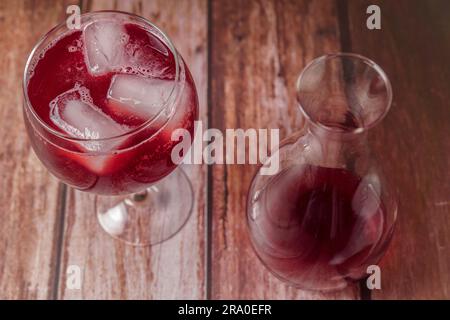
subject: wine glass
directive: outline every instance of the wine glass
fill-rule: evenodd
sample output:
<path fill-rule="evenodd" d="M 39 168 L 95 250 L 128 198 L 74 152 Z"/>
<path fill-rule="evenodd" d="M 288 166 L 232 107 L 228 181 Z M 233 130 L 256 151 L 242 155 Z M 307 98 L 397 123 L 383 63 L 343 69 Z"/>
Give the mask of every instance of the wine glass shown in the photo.
<path fill-rule="evenodd" d="M 25 66 L 23 81 L 23 113 L 28 135 L 36 155 L 52 174 L 67 185 L 86 192 L 107 196 L 97 208 L 97 217 L 104 230 L 113 237 L 137 246 L 154 245 L 171 237 L 179 231 L 188 219 L 193 206 L 193 192 L 191 184 L 182 169 L 178 167 L 179 162 L 172 161 L 172 152 L 179 141 L 172 139 L 172 133 L 179 129 L 183 129 L 193 136 L 194 122 L 198 117 L 198 100 L 195 85 L 187 66 L 167 35 L 149 21 L 136 15 L 115 11 L 101 11 L 81 15 L 81 30 L 70 30 L 64 22 L 50 30 L 34 47 Z"/>

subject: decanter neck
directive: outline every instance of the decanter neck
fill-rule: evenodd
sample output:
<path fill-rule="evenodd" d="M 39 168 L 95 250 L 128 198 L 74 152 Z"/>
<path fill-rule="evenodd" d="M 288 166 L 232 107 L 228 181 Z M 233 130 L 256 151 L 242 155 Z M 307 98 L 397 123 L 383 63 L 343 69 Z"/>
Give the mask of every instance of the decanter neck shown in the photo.
<path fill-rule="evenodd" d="M 353 170 L 358 162 L 358 166 L 362 166 L 366 167 L 369 161 L 369 150 L 367 136 L 367 132 L 362 130 L 358 132 L 340 131 L 336 131 L 311 124 L 308 130 L 309 139 L 316 145 L 316 149 L 319 150 L 322 165 L 329 167 L 342 168 Z"/>

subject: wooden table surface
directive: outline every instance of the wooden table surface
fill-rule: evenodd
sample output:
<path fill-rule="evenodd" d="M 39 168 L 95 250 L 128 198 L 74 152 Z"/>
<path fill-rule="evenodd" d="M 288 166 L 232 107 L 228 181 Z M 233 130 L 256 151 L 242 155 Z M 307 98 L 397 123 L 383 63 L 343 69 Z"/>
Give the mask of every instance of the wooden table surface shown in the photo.
<path fill-rule="evenodd" d="M 2 0 L 0 4 L 0 125 L 0 235 L 0 299 L 70 299 L 87 298 L 128 299 L 362 299 L 450 299 L 450 66 L 450 0 L 425 1 L 417 0 L 376 1 L 356 0 L 243 1 L 231 0 L 32 1 Z M 149 19 L 167 32 L 188 64 L 194 76 L 200 100 L 201 119 L 211 127 L 223 130 L 227 128 L 280 128 L 281 138 L 287 137 L 302 124 L 294 99 L 294 83 L 300 71 L 310 60 L 325 53 L 349 50 L 370 57 L 382 66 L 392 81 L 394 92 L 393 107 L 383 123 L 371 132 L 373 145 L 389 178 L 398 189 L 399 199 L 398 222 L 393 242 L 381 264 L 383 289 L 369 292 L 362 283 L 328 294 L 297 290 L 275 279 L 258 261 L 250 246 L 245 224 L 245 203 L 250 181 L 256 170 L 253 165 L 188 166 L 187 170 L 194 185 L 196 206 L 189 221 L 182 231 L 167 242 L 150 248 L 135 248 L 121 244 L 103 233 L 94 214 L 99 198 L 64 186 L 48 173 L 32 151 L 23 126 L 21 80 L 26 57 L 38 39 L 54 25 L 66 18 L 65 10 L 68 4 L 79 4 L 83 12 L 105 9 L 115 9 L 137 13 Z M 366 9 L 372 3 L 381 7 L 382 30 L 366 29 Z M 78 265 L 82 272 L 82 289 L 71 289 L 66 286 L 68 267 Z"/>

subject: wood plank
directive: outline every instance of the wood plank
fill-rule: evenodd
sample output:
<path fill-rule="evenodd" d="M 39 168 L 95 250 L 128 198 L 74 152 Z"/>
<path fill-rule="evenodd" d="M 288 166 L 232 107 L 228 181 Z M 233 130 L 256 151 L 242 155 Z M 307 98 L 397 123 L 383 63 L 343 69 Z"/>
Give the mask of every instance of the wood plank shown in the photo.
<path fill-rule="evenodd" d="M 399 201 L 398 223 L 392 245 L 381 265 L 382 277 L 382 290 L 375 290 L 371 296 L 375 299 L 450 299 L 450 293 L 450 190 L 450 129 L 449 125 L 450 113 L 450 69 L 447 62 L 450 57 L 450 1 L 421 1 L 399 0 L 395 1 L 348 1 L 349 30 L 348 50 L 363 54 L 373 59 L 384 68 L 391 80 L 394 92 L 394 101 L 390 112 L 382 124 L 373 130 L 375 153 L 380 157 L 387 176 L 398 189 Z M 371 4 L 377 4 L 381 7 L 382 30 L 371 31 L 366 28 L 366 7 Z"/>
<path fill-rule="evenodd" d="M 280 128 L 281 139 L 302 127 L 302 121 L 295 102 L 295 82 L 302 68 L 312 59 L 323 54 L 340 50 L 340 43 L 336 3 L 329 1 L 212 1 L 211 16 L 211 78 L 210 126 L 223 130 L 227 128 Z M 212 201 L 212 244 L 211 297 L 217 299 L 353 299 L 359 297 L 357 286 L 351 286 L 340 292 L 326 294 L 299 290 L 288 286 L 271 275 L 262 265 L 252 250 L 248 237 L 245 216 L 246 193 L 257 167 L 246 165 L 217 165 L 213 167 L 213 182 L 209 201 Z"/>
<path fill-rule="evenodd" d="M 29 53 L 40 37 L 52 27 L 63 19 L 65 8 L 64 2 L 44 1 L 17 1 L 9 0 L 0 2 L 0 28 L 2 32 L 0 39 L 0 75 L 0 117 L 1 121 L 0 132 L 3 141 L 0 147 L 0 210 L 2 214 L 2 222 L 0 226 L 0 299 L 46 299 L 54 297 L 54 283 L 57 263 L 60 210 L 58 205 L 63 189 L 56 179 L 51 176 L 32 151 L 25 129 L 21 112 L 23 98 L 22 87 L 23 68 Z"/>
<path fill-rule="evenodd" d="M 205 228 L 204 224 L 206 167 L 200 166 L 190 166 L 185 168 L 190 177 L 195 191 L 195 207 L 189 221 L 177 235 L 164 243 L 153 247 L 137 248 L 125 245 L 114 240 L 104 233 L 98 224 L 95 215 L 95 208 L 102 200 L 92 195 L 72 190 L 68 194 L 60 284 L 59 297 L 63 299 L 81 298 L 132 299 L 205 299 Z M 199 95 L 201 119 L 206 119 L 206 94 L 207 76 L 206 72 L 207 52 L 207 8 L 206 1 L 161 1 L 88 1 L 83 3 L 83 12 L 104 9 L 116 9 L 135 13 L 149 19 L 168 33 L 175 45 L 186 61 L 194 77 Z M 83 281 L 81 290 L 67 289 L 65 285 L 65 270 L 71 265 L 81 266 Z"/>

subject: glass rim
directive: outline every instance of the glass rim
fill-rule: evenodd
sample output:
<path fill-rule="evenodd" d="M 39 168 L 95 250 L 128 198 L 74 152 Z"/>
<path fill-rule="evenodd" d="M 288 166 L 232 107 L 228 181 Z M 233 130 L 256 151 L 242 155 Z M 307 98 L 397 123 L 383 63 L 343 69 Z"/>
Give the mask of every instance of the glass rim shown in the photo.
<path fill-rule="evenodd" d="M 390 80 L 384 70 L 376 63 L 372 60 L 360 54 L 348 52 L 339 52 L 335 53 L 329 53 L 315 58 L 304 67 L 297 79 L 296 84 L 296 90 L 297 102 L 302 113 L 309 122 L 327 131 L 334 133 L 348 133 L 353 134 L 365 132 L 378 124 L 384 118 L 391 108 L 393 97 L 393 92 Z M 323 63 L 329 60 L 335 59 L 337 58 L 347 58 L 362 62 L 370 67 L 377 72 L 385 84 L 388 98 L 385 108 L 378 118 L 367 125 L 362 126 L 352 130 L 344 130 L 331 126 L 326 125 L 319 121 L 312 118 L 302 105 L 298 98 L 300 85 L 306 73 L 313 67 L 320 63 Z"/>
<path fill-rule="evenodd" d="M 53 128 L 40 117 L 32 105 L 29 99 L 27 87 L 28 83 L 29 70 L 32 61 L 36 54 L 41 52 L 37 51 L 44 42 L 57 30 L 67 24 L 65 20 L 59 23 L 42 36 L 34 46 L 29 55 L 26 62 L 23 74 L 22 87 L 24 97 L 27 110 L 31 111 L 31 114 L 41 127 L 51 134 L 66 141 L 79 142 L 105 142 L 121 138 L 129 137 L 142 131 L 149 127 L 169 106 L 176 102 L 181 90 L 178 84 L 180 80 L 180 60 L 177 51 L 170 38 L 159 28 L 147 19 L 141 16 L 131 13 L 115 10 L 100 10 L 81 14 L 81 19 L 104 13 L 109 14 L 117 14 L 134 18 L 146 25 L 151 27 L 161 34 L 162 38 L 157 34 L 153 34 L 166 44 L 174 57 L 175 63 L 175 77 L 173 86 L 168 97 L 158 112 L 152 117 L 140 125 L 125 132 L 119 135 L 109 137 L 92 139 L 90 138 L 82 138 L 74 137 L 59 131 Z M 146 139 L 149 139 L 158 134 L 163 127 L 167 124 L 176 112 L 172 112 L 171 117 L 166 120 L 163 125 Z"/>

